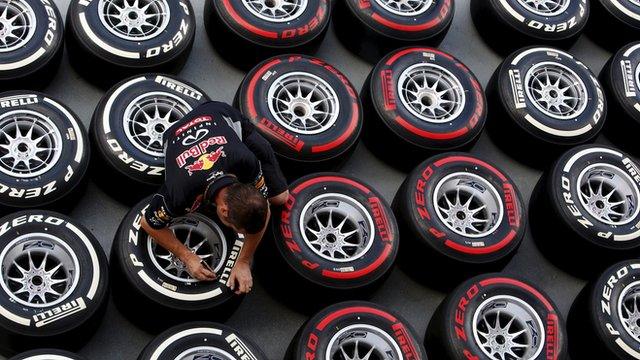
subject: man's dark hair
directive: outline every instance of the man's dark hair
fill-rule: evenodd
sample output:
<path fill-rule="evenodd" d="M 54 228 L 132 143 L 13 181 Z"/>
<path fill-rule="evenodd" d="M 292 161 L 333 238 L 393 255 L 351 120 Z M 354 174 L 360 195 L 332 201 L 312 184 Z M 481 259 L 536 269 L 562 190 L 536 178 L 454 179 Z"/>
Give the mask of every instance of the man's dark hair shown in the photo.
<path fill-rule="evenodd" d="M 265 223 L 268 211 L 268 202 L 256 188 L 250 185 L 239 183 L 234 183 L 228 187 L 225 199 L 228 207 L 228 220 L 238 228 L 244 230 L 250 234 L 255 234 L 262 230 Z"/>

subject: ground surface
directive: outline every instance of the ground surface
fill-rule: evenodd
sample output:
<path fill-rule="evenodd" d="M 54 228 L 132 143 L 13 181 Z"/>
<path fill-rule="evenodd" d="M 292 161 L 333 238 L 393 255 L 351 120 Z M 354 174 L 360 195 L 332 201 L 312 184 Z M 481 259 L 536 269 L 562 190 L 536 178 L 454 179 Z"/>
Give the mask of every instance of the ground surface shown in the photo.
<path fill-rule="evenodd" d="M 289 308 L 266 290 L 258 277 L 254 290 L 226 323 L 257 341 L 270 359 L 282 359 L 290 340 L 309 314 L 299 313 Z M 198 25 L 195 45 L 186 66 L 178 75 L 198 85 L 213 99 L 230 102 L 245 73 L 223 60 L 209 42 L 202 23 L 202 1 L 194 0 Z M 507 272 L 524 275 L 544 289 L 566 315 L 574 298 L 586 282 L 562 271 L 547 260 L 540 252 L 529 230 L 519 250 L 506 268 Z M 397 267 L 370 300 L 394 309 L 406 318 L 422 337 L 433 312 L 445 294 L 431 289 L 414 280 Z M 143 331 L 127 320 L 110 302 L 106 315 L 97 333 L 79 352 L 92 360 L 123 359 L 134 359 L 153 335 Z M 489 48 L 480 38 L 470 19 L 469 0 L 456 0 L 456 12 L 454 22 L 441 47 L 463 61 L 485 85 L 501 60 L 500 56 Z M 116 229 L 129 207 L 111 198 L 91 181 L 88 191 L 72 212 L 72 216 L 91 230 L 108 254 Z M 60 71 L 46 92 L 60 99 L 74 110 L 87 127 L 95 106 L 104 93 L 103 89 L 93 86 L 78 75 L 70 66 L 65 51 L 65 57 Z M 374 186 L 390 203 L 405 174 L 376 158 L 364 145 L 360 144 L 355 154 L 341 171 L 359 177 Z M 504 169 L 516 182 L 527 202 L 542 171 L 525 166 L 499 150 L 485 132 L 471 152 L 485 156 Z M 331 28 L 317 55 L 331 63 L 347 75 L 356 87 L 360 88 L 372 66 L 350 52 L 337 39 L 335 31 Z M 596 45 L 587 36 L 583 36 L 571 50 L 597 74 L 611 54 Z M 66 13 L 69 0 L 55 0 L 62 13 Z M 441 272 L 436 276 L 447 276 Z"/>

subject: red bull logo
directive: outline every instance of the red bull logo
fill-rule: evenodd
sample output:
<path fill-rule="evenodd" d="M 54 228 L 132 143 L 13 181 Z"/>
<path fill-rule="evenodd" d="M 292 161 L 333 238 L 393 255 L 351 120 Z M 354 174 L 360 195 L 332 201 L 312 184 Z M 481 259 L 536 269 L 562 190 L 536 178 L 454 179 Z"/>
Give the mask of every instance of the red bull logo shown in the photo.
<path fill-rule="evenodd" d="M 216 151 L 210 153 L 204 154 L 201 156 L 190 165 L 188 165 L 184 168 L 189 172 L 190 177 L 195 171 L 203 171 L 210 170 L 216 163 L 220 158 L 226 156 L 223 150 L 224 146 L 220 146 Z"/>

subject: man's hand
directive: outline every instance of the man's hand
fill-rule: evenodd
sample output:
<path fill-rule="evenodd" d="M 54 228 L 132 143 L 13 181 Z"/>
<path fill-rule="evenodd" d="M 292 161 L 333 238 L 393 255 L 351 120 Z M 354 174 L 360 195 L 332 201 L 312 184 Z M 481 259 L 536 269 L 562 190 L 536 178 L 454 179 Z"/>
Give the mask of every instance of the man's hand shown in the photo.
<path fill-rule="evenodd" d="M 200 257 L 193 253 L 189 253 L 183 257 L 186 259 L 181 259 L 185 265 L 188 272 L 193 278 L 202 281 L 212 281 L 216 279 L 216 274 L 202 264 Z"/>
<path fill-rule="evenodd" d="M 253 284 L 253 280 L 250 265 L 247 261 L 240 260 L 236 262 L 236 263 L 230 274 L 227 284 L 232 291 L 239 295 L 248 293 L 251 291 Z"/>

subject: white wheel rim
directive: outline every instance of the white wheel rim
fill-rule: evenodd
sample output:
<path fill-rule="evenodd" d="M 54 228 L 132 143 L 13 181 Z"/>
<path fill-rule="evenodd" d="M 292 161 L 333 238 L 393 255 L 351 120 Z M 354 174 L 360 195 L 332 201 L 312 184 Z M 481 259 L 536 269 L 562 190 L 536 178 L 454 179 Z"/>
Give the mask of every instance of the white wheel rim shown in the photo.
<path fill-rule="evenodd" d="M 36 30 L 37 24 L 34 11 L 26 1 L 22 0 L 0 0 L 0 53 L 9 52 L 20 48 L 26 45 L 32 38 Z"/>
<path fill-rule="evenodd" d="M 556 16 L 566 11 L 571 1 L 569 0 L 518 0 L 519 3 L 528 10 L 535 14 L 547 17 L 552 16 Z"/>
<path fill-rule="evenodd" d="M 308 4 L 308 0 L 242 0 L 242 4 L 255 16 L 266 21 L 281 23 L 291 21 L 296 19 L 303 14 L 306 9 Z"/>
<path fill-rule="evenodd" d="M 167 0 L 99 0 L 98 7 L 99 17 L 104 27 L 118 37 L 130 41 L 142 41 L 151 39 L 164 32 L 168 25 L 170 18 L 170 9 Z"/>
<path fill-rule="evenodd" d="M 434 1 L 435 0 L 374 0 L 386 10 L 394 14 L 402 16 L 411 17 L 420 15 L 426 12 L 430 8 Z"/>
<path fill-rule="evenodd" d="M 573 70 L 562 64 L 554 62 L 543 62 L 535 65 L 529 69 L 525 77 L 526 91 L 527 96 L 536 108 L 545 114 L 553 118 L 563 120 L 571 120 L 576 118 L 582 114 L 586 108 L 588 103 L 587 98 L 587 88 L 583 81 Z"/>
<path fill-rule="evenodd" d="M 0 255 L 0 263 L 2 267 L 2 288 L 11 298 L 21 305 L 39 308 L 55 306 L 65 300 L 75 289 L 78 283 L 80 274 L 80 266 L 76 255 L 69 245 L 61 239 L 52 235 L 43 233 L 30 233 L 18 237 L 8 244 Z"/>
<path fill-rule="evenodd" d="M 192 110 L 191 106 L 179 97 L 169 93 L 161 92 L 151 92 L 139 96 L 130 103 L 125 110 L 123 121 L 123 127 L 128 140 L 139 150 L 146 154 L 156 157 L 164 157 L 163 146 L 163 136 L 165 131 L 170 128 L 172 124 L 181 119 Z"/>
<path fill-rule="evenodd" d="M 16 178 L 31 178 L 44 174 L 56 165 L 61 155 L 62 149 L 62 136 L 56 125 L 47 117 L 39 113 L 28 110 L 14 110 L 6 113 L 0 117 L 0 172 Z"/>
<path fill-rule="evenodd" d="M 332 127 L 337 120 L 340 110 L 340 104 L 335 91 L 326 81 L 312 74 L 303 72 L 291 72 L 281 76 L 273 82 L 268 91 L 267 98 L 270 112 L 280 125 L 297 134 L 310 135 L 322 133 Z"/>
<path fill-rule="evenodd" d="M 406 109 L 421 120 L 431 123 L 445 123 L 456 119 L 464 109 L 466 100 L 465 90 L 459 80 L 449 71 L 441 66 L 429 63 L 420 63 L 407 68 L 400 76 L 398 82 L 398 92 L 402 103 Z"/>
<path fill-rule="evenodd" d="M 345 327 L 339 331 L 330 339 L 325 357 L 326 360 L 375 360 L 404 359 L 401 350 L 396 342 L 385 332 L 374 326 L 366 324 L 356 324 Z"/>

